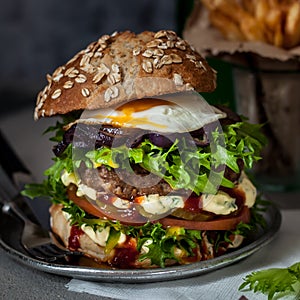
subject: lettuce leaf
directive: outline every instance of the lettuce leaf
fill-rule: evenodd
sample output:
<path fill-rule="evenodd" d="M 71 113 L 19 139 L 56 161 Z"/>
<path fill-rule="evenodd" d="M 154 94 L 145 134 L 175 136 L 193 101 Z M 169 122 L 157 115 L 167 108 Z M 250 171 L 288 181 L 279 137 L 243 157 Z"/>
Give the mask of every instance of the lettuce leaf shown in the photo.
<path fill-rule="evenodd" d="M 239 171 L 237 160 L 242 159 L 247 169 L 252 168 L 254 162 L 260 160 L 260 152 L 266 143 L 266 139 L 261 132 L 261 125 L 252 124 L 244 122 L 224 126 L 222 133 L 218 131 L 213 132 L 213 142 L 217 147 L 217 151 L 212 152 L 209 146 L 203 147 L 197 147 L 197 151 L 192 150 L 188 145 L 181 144 L 180 152 L 178 149 L 178 140 L 176 140 L 170 148 L 166 149 L 156 146 L 146 139 L 136 148 L 129 148 L 122 146 L 113 148 L 103 147 L 87 152 L 83 158 L 82 158 L 88 167 L 96 167 L 103 164 L 109 168 L 127 168 L 129 164 L 138 164 L 147 170 L 156 174 L 169 183 L 172 188 L 177 189 L 189 189 L 198 194 L 203 192 L 213 194 L 217 192 L 218 185 L 231 188 L 234 186 L 234 183 L 224 177 L 221 171 L 217 171 L 220 166 L 224 166 L 224 164 L 235 172 Z M 72 154 L 72 145 L 69 145 L 62 155 L 53 159 L 54 164 L 48 169 L 44 173 L 47 178 L 42 184 L 36 184 L 26 185 L 23 194 L 31 198 L 42 196 L 48 196 L 55 202 L 63 201 L 65 198 L 64 188 L 61 181 L 61 175 L 64 170 L 70 173 L 73 172 L 73 167 L 79 165 L 82 161 L 74 161 Z M 62 133 L 63 123 L 58 123 L 55 127 L 51 127 L 49 131 L 56 131 L 55 139 L 62 139 Z M 221 141 L 225 141 L 223 146 Z"/>
<path fill-rule="evenodd" d="M 254 162 L 260 160 L 260 152 L 266 143 L 264 135 L 260 132 L 261 126 L 251 124 L 244 122 L 240 122 L 231 125 L 225 126 L 223 132 L 215 131 L 212 133 L 214 146 L 216 144 L 216 148 L 213 152 L 209 146 L 203 147 L 197 147 L 197 151 L 185 144 L 181 141 L 180 152 L 178 145 L 178 138 L 170 148 L 166 149 L 152 144 L 147 138 L 136 148 L 128 148 L 125 146 L 121 146 L 113 148 L 103 147 L 88 152 L 85 156 L 91 159 L 95 166 L 104 165 L 108 167 L 116 167 L 126 169 L 129 165 L 138 164 L 148 171 L 157 175 L 169 183 L 173 189 L 185 189 L 192 190 L 197 194 L 204 193 L 216 193 L 219 185 L 232 188 L 234 183 L 225 178 L 222 171 L 217 171 L 220 167 L 225 165 L 232 170 L 237 173 L 239 172 L 238 160 L 243 159 L 246 168 L 252 168 Z"/>

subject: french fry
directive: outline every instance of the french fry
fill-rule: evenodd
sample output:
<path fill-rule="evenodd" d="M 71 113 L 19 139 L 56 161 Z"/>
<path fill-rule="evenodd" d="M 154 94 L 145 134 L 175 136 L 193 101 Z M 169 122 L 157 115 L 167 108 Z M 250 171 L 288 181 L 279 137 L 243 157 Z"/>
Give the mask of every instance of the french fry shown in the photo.
<path fill-rule="evenodd" d="M 283 45 L 283 26 L 284 18 L 285 18 L 283 13 L 281 9 L 279 8 L 271 8 L 265 17 L 265 22 L 267 29 L 267 30 L 271 31 L 271 33 L 269 37 L 268 36 L 269 43 L 273 44 L 278 47 L 282 47 Z"/>
<path fill-rule="evenodd" d="M 263 0 L 257 0 L 256 2 L 254 14 L 255 17 L 259 22 L 263 22 L 270 9 L 270 7 L 267 1 Z M 253 1 L 248 1 L 251 2 Z"/>
<path fill-rule="evenodd" d="M 283 35 L 281 23 L 278 23 L 276 26 L 274 34 L 273 44 L 278 47 L 283 47 L 284 43 L 284 35 Z"/>
<path fill-rule="evenodd" d="M 210 11 L 216 11 L 216 10 L 230 18 L 238 24 L 239 24 L 245 15 L 250 16 L 247 12 L 242 9 L 235 0 L 201 0 Z"/>
<path fill-rule="evenodd" d="M 286 18 L 285 29 L 284 27 L 285 33 L 285 37 L 284 42 L 286 47 L 293 47 L 299 44 L 300 42 L 300 2 L 295 2 L 289 7 Z"/>
<path fill-rule="evenodd" d="M 282 11 L 278 8 L 271 8 L 267 14 L 266 13 L 265 20 L 266 24 L 268 28 L 269 28 L 273 31 L 276 31 L 278 23 L 281 27 L 283 20 L 283 15 Z"/>
<path fill-rule="evenodd" d="M 245 37 L 241 31 L 239 27 L 239 25 L 232 21 L 232 19 L 223 14 L 216 10 L 210 12 L 210 21 L 212 25 L 219 29 L 224 36 L 229 40 L 245 40 Z"/>
<path fill-rule="evenodd" d="M 249 18 L 243 20 L 243 22 L 241 22 L 241 30 L 246 37 L 248 41 L 258 41 L 267 42 L 266 35 L 265 37 L 265 32 L 263 29 L 263 25 L 259 22 L 256 21 L 253 17 L 249 17 Z"/>
<path fill-rule="evenodd" d="M 229 40 L 239 40 L 260 41 L 284 48 L 289 48 L 300 45 L 300 0 L 201 0 L 209 11 L 211 24 L 215 27 Z"/>
<path fill-rule="evenodd" d="M 267 0 L 267 1 L 269 5 L 269 7 L 274 8 L 279 6 L 279 2 L 281 1 L 282 3 L 282 0 Z M 249 1 L 252 2 L 252 0 Z"/>
<path fill-rule="evenodd" d="M 251 15 L 253 16 L 255 13 L 255 1 L 247 0 L 241 0 L 241 5 L 243 9 Z"/>

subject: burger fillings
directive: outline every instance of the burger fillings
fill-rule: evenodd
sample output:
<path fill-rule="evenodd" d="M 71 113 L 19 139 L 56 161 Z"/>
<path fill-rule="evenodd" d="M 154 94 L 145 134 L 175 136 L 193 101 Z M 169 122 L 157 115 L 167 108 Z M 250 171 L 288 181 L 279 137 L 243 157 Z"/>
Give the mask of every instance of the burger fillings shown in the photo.
<path fill-rule="evenodd" d="M 29 184 L 23 194 L 33 198 L 42 195 L 50 197 L 52 204 L 50 211 L 52 229 L 70 249 L 82 251 L 85 255 L 114 267 L 132 268 L 162 267 L 169 265 L 190 263 L 219 256 L 231 248 L 238 247 L 254 224 L 251 217 L 256 196 L 256 190 L 245 173 L 259 157 L 259 153 L 265 141 L 259 130 L 261 126 L 248 123 L 226 108 L 209 106 L 196 92 L 214 91 L 216 74 L 202 57 L 184 40 L 171 31 L 162 30 L 156 33 L 146 32 L 137 35 L 130 32 L 115 33 L 103 36 L 73 57 L 69 62 L 55 70 L 52 76 L 47 75 L 48 85 L 39 93 L 35 111 L 35 119 L 57 115 L 63 119 L 47 131 L 55 131 L 54 163 L 45 173 L 47 179 L 41 184 Z"/>

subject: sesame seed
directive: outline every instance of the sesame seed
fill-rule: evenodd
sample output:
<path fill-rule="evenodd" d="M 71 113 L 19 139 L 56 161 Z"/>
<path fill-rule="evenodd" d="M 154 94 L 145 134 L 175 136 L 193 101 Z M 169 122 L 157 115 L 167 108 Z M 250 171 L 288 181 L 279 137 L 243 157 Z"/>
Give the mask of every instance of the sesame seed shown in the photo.
<path fill-rule="evenodd" d="M 75 82 L 68 80 L 70 81 L 66 81 L 63 86 L 64 89 L 69 89 L 73 87 L 74 83 Z"/>
<path fill-rule="evenodd" d="M 90 96 L 90 92 L 88 88 L 85 88 L 81 89 L 81 94 L 85 97 L 89 97 Z"/>
<path fill-rule="evenodd" d="M 54 77 L 51 79 L 55 82 L 58 82 L 63 76 L 63 74 L 61 73 L 59 73 Z"/>
<path fill-rule="evenodd" d="M 52 99 L 57 99 L 59 96 L 60 98 L 60 96 L 62 93 L 61 89 L 56 89 L 51 96 Z"/>
<path fill-rule="evenodd" d="M 176 73 L 174 73 L 173 78 L 173 80 L 176 86 L 180 86 L 183 85 L 183 80 L 181 75 Z"/>
<path fill-rule="evenodd" d="M 69 78 L 73 78 L 77 77 L 77 76 L 79 73 L 80 72 L 76 69 L 73 69 L 68 75 Z"/>
<path fill-rule="evenodd" d="M 142 67 L 145 72 L 148 73 L 152 73 L 153 71 L 153 69 L 151 61 L 147 60 L 144 60 L 142 63 Z"/>
<path fill-rule="evenodd" d="M 93 77 L 92 81 L 95 83 L 99 83 L 105 75 L 105 73 L 103 72 L 99 72 Z"/>
<path fill-rule="evenodd" d="M 52 78 L 50 74 L 46 74 L 46 78 L 49 84 L 50 83 L 52 82 Z"/>
<path fill-rule="evenodd" d="M 83 74 L 79 74 L 75 79 L 75 82 L 80 83 L 85 83 L 87 81 L 87 77 Z"/>
<path fill-rule="evenodd" d="M 69 68 L 65 71 L 64 75 L 67 76 L 75 69 L 75 67 L 71 67 Z"/>
<path fill-rule="evenodd" d="M 153 55 L 153 50 L 151 49 L 146 49 L 142 54 L 142 56 L 149 58 Z"/>
<path fill-rule="evenodd" d="M 164 51 L 161 49 L 154 49 L 153 54 L 153 56 L 159 56 L 160 57 L 164 55 Z"/>
<path fill-rule="evenodd" d="M 114 63 L 113 63 L 111 68 L 114 73 L 119 73 L 120 72 L 120 68 L 118 64 Z"/>
<path fill-rule="evenodd" d="M 173 63 L 182 63 L 182 58 L 178 55 L 174 53 L 171 53 L 170 56 L 172 60 Z"/>
<path fill-rule="evenodd" d="M 119 91 L 117 87 L 115 86 L 113 86 L 109 88 L 105 91 L 104 95 L 104 99 L 107 103 L 108 102 L 112 99 L 118 97 L 119 93 Z"/>
<path fill-rule="evenodd" d="M 140 54 L 141 50 L 141 48 L 139 47 L 137 47 L 133 49 L 133 55 L 136 56 Z"/>

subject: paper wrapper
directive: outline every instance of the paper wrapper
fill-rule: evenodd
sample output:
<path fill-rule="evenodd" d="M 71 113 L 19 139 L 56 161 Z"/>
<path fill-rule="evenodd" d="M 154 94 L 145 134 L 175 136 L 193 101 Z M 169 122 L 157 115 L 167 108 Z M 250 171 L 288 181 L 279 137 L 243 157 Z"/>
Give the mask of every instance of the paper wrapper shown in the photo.
<path fill-rule="evenodd" d="M 292 49 L 286 50 L 260 42 L 243 42 L 226 40 L 221 33 L 210 25 L 208 18 L 208 13 L 205 8 L 201 6 L 200 1 L 195 1 L 195 7 L 185 27 L 183 35 L 186 40 L 194 46 L 196 50 L 206 57 L 213 57 L 228 62 L 232 67 L 232 81 L 234 92 L 234 100 L 237 112 L 249 118 L 252 123 L 266 123 L 265 130 L 269 142 L 263 154 L 263 159 L 256 166 L 257 173 L 262 175 L 263 179 L 270 180 L 270 185 L 285 185 L 300 188 L 300 141 L 299 137 L 300 121 L 300 46 Z"/>

